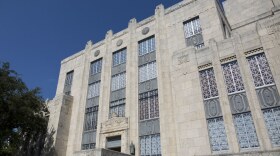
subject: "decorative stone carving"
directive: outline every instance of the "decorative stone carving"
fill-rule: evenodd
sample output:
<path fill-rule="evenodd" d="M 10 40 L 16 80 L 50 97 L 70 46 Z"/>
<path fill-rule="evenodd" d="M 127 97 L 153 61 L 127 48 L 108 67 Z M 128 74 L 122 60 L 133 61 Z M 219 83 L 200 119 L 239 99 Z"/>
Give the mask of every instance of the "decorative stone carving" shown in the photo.
<path fill-rule="evenodd" d="M 96 50 L 94 53 L 95 58 L 96 57 L 100 54 L 100 50 Z"/>
<path fill-rule="evenodd" d="M 219 100 L 217 97 L 216 99 L 212 99 L 204 101 L 205 108 L 206 118 L 212 118 L 222 116 L 220 105 Z"/>
<path fill-rule="evenodd" d="M 116 44 L 118 47 L 122 45 L 123 41 L 122 39 L 119 39 Z"/>
<path fill-rule="evenodd" d="M 148 28 L 150 27 L 146 27 L 142 29 L 142 34 L 144 35 L 148 34 L 150 29 Z"/>
<path fill-rule="evenodd" d="M 249 107 L 248 102 L 246 95 L 246 93 L 244 92 L 242 93 L 234 94 L 229 96 L 231 110 L 232 112 L 232 114 L 241 113 L 249 111 Z"/>
<path fill-rule="evenodd" d="M 111 118 L 105 122 L 101 124 L 101 133 L 108 133 L 116 131 L 120 131 L 123 130 L 128 129 L 128 118 L 124 117 L 119 117 L 115 116 Z"/>
<path fill-rule="evenodd" d="M 140 136 L 154 134 L 160 133 L 160 123 L 159 119 L 152 119 L 154 120 L 141 121 L 139 124 L 139 134 Z"/>
<path fill-rule="evenodd" d="M 279 94 L 277 90 L 276 86 L 269 86 L 271 87 L 260 88 L 262 89 L 257 89 L 258 97 L 260 101 L 262 109 L 263 108 L 268 108 L 276 106 L 279 106 L 280 105 L 280 101 L 279 98 L 280 100 Z"/>

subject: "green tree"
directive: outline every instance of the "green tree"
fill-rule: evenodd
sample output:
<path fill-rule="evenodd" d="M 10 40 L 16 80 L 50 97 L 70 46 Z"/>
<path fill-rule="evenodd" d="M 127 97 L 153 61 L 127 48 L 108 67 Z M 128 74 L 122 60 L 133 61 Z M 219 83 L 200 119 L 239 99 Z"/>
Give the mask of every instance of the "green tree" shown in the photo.
<path fill-rule="evenodd" d="M 45 115 L 49 113 L 48 112 L 45 104 L 42 97 L 40 95 L 40 88 L 29 89 L 19 76 L 16 71 L 10 69 L 9 63 L 2 63 L 2 67 L 0 69 L 0 140 L 0 155 L 22 155 L 31 156 L 43 155 L 45 141 L 48 135 L 47 130 L 48 117 Z"/>

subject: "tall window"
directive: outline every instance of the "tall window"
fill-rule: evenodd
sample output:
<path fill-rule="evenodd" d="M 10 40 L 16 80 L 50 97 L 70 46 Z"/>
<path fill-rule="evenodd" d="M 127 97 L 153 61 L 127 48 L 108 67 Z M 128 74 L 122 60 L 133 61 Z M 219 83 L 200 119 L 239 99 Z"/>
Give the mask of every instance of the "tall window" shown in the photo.
<path fill-rule="evenodd" d="M 122 64 L 126 62 L 126 49 L 122 49 L 124 50 L 121 50 L 117 52 L 113 53 L 113 66 L 118 66 L 116 65 Z"/>
<path fill-rule="evenodd" d="M 195 46 L 196 48 L 200 48 L 204 46 L 204 43 L 202 35 L 202 31 L 199 18 L 197 17 L 185 22 L 184 25 L 184 29 L 186 41 L 187 46 Z"/>
<path fill-rule="evenodd" d="M 146 120 L 156 118 L 160 117 L 159 116 L 159 109 L 158 96 L 158 92 L 157 90 L 153 90 L 153 91 L 143 93 L 139 95 L 140 116 L 140 120 Z"/>
<path fill-rule="evenodd" d="M 98 59 L 100 60 L 97 60 L 91 63 L 90 68 L 90 74 L 93 75 L 101 72 L 102 66 L 102 59 Z"/>
<path fill-rule="evenodd" d="M 161 156 L 161 149 L 160 138 L 160 134 L 152 134 L 154 135 L 141 136 L 140 139 L 140 155 L 143 156 Z"/>
<path fill-rule="evenodd" d="M 109 113 L 110 118 L 111 118 L 114 112 L 118 117 L 124 117 L 125 115 L 125 99 L 119 99 L 121 100 L 112 101 L 110 104 L 110 112 L 109 110 L 110 114 Z"/>
<path fill-rule="evenodd" d="M 208 68 L 210 69 L 206 69 L 199 72 L 201 85 L 201 88 L 204 100 L 204 104 L 206 112 L 207 118 L 208 130 L 209 138 L 212 150 L 213 151 L 218 151 L 229 150 L 228 145 L 226 133 L 223 118 L 220 111 L 219 106 L 220 108 L 219 102 L 217 85 L 216 83 L 215 76 L 213 68 Z"/>
<path fill-rule="evenodd" d="M 64 92 L 66 95 L 70 95 L 71 93 L 71 89 L 73 78 L 74 71 L 71 71 L 66 74 L 66 75 L 64 87 Z"/>
<path fill-rule="evenodd" d="M 262 53 L 247 57 L 247 59 L 250 67 L 252 78 L 253 78 L 256 89 L 262 109 L 266 126 L 267 127 L 270 138 L 271 141 L 274 146 L 280 146 L 280 108 L 278 102 L 279 104 L 279 94 L 276 86 L 275 85 L 272 73 L 269 66 L 267 59 L 264 53 Z"/>
<path fill-rule="evenodd" d="M 240 148 L 252 148 L 259 147 L 259 144 L 255 128 L 250 110 L 241 111 L 245 103 L 240 100 L 240 97 L 246 98 L 246 102 L 247 100 L 246 96 L 242 96 L 240 93 L 245 93 L 244 85 L 237 61 L 233 61 L 222 65 L 225 80 L 227 88 L 228 94 L 231 95 L 237 95 L 238 99 L 237 97 L 231 104 L 233 109 L 237 107 L 238 112 L 234 112 L 233 115 L 234 123 L 236 130 Z"/>
<path fill-rule="evenodd" d="M 145 81 L 153 79 L 157 77 L 157 72 L 156 61 L 154 61 L 143 65 L 139 67 L 139 81 L 140 83 Z"/>
<path fill-rule="evenodd" d="M 112 79 L 111 90 L 113 91 L 123 88 L 125 88 L 126 84 L 126 72 L 122 72 L 124 73 L 117 74 L 113 76 L 112 75 Z"/>
<path fill-rule="evenodd" d="M 149 53 L 155 51 L 155 38 L 153 37 L 146 39 L 140 42 L 139 43 L 139 56 L 141 56 Z"/>
<path fill-rule="evenodd" d="M 90 99 L 94 97 L 99 96 L 100 92 L 100 81 L 93 83 L 89 85 L 88 90 L 88 94 L 87 98 Z"/>

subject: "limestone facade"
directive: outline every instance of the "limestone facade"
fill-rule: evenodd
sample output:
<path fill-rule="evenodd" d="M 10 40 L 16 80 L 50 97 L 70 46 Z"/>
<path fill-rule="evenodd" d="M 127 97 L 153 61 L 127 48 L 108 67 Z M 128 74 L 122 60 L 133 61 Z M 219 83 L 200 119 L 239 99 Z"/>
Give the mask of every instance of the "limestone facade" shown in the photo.
<path fill-rule="evenodd" d="M 55 98 L 48 103 L 50 114 L 49 128 L 55 131 L 54 144 L 58 155 L 66 156 L 90 155 L 93 149 L 82 149 L 82 145 L 85 125 L 85 116 L 88 106 L 88 95 L 89 81 L 98 82 L 90 79 L 91 62 L 102 59 L 101 71 L 96 78 L 100 83 L 100 88 L 96 104 L 98 109 L 97 124 L 92 138 L 95 148 L 107 148 L 109 136 L 121 136 L 121 152 L 131 154 L 131 144 L 134 144 L 135 156 L 140 156 L 141 150 L 141 137 L 155 133 L 160 135 L 160 155 L 165 156 L 223 155 L 249 155 L 264 154 L 279 155 L 280 145 L 280 98 L 279 94 L 280 84 L 280 0 L 225 0 L 221 5 L 215 0 L 184 0 L 166 9 L 163 5 L 157 5 L 154 15 L 138 23 L 135 18 L 130 20 L 126 29 L 114 34 L 111 30 L 105 35 L 105 39 L 93 44 L 90 40 L 84 49 L 62 61 Z M 125 97 L 124 116 L 110 118 L 110 104 L 114 93 L 111 88 L 112 76 L 120 71 L 125 72 L 125 90 L 117 95 Z M 140 121 L 140 93 L 157 89 L 159 117 L 152 121 L 146 120 Z M 156 63 L 156 79 L 140 82 L 140 67 L 154 60 Z M 202 37 L 196 41 L 188 40 L 186 31 L 187 23 L 199 19 Z M 151 36 L 155 40 L 154 52 L 139 56 L 140 43 Z M 118 68 L 113 68 L 113 53 L 117 52 L 126 48 L 126 58 L 125 64 Z M 65 87 L 66 76 L 70 71 L 74 71 L 71 80 L 71 87 Z M 229 85 L 235 86 L 235 90 L 241 87 L 239 91 L 230 91 Z M 230 69 L 230 76 L 227 81 L 226 74 L 226 69 Z M 198 41 L 204 44 L 196 47 L 189 43 L 196 45 Z M 234 72 L 240 77 L 237 81 L 234 76 Z M 252 129 L 241 133 L 245 128 Z M 252 124 L 247 128 L 245 122 Z M 258 77 L 263 84 L 258 84 Z M 270 114 L 274 115 L 273 120 Z M 237 82 L 242 84 L 238 86 Z M 145 153 L 141 155 L 150 155 Z"/>

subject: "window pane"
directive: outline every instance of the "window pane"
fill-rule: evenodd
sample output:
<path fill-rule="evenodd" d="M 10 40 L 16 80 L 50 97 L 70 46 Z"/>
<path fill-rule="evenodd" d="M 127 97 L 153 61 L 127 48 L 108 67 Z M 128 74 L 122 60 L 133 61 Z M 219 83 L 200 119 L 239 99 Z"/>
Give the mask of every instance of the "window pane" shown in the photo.
<path fill-rule="evenodd" d="M 110 103 L 110 113 L 109 115 L 111 119 L 113 113 L 114 113 L 119 117 L 124 117 L 125 115 L 125 99 L 121 99 L 121 100 L 114 101 Z"/>
<path fill-rule="evenodd" d="M 278 108 L 266 109 L 268 110 L 263 110 L 264 118 L 268 131 L 270 138 L 271 141 L 274 146 L 280 146 L 280 107 L 276 107 Z"/>
<path fill-rule="evenodd" d="M 152 134 L 154 135 L 142 136 L 140 138 L 140 155 L 143 156 L 161 156 L 161 147 L 160 138 L 160 134 Z"/>
<path fill-rule="evenodd" d="M 244 113 L 242 114 L 238 114 L 233 116 L 234 120 L 235 128 L 236 126 L 237 135 L 240 147 L 241 148 L 252 148 L 259 147 L 259 144 L 255 128 L 251 114 L 252 113 Z"/>
<path fill-rule="evenodd" d="M 139 113 L 140 120 L 145 120 L 149 119 L 158 118 L 159 116 L 159 109 L 158 96 L 158 92 L 157 90 L 153 90 L 155 91 L 146 92 L 139 95 L 139 109 L 140 115 Z"/>
<path fill-rule="evenodd" d="M 126 74 L 124 71 L 123 73 L 117 74 L 113 76 L 112 77 L 111 90 L 113 91 L 123 88 L 125 88 L 126 84 Z"/>
<path fill-rule="evenodd" d="M 91 63 L 90 72 L 91 75 L 93 75 L 101 72 L 102 66 L 102 59 L 98 59 L 100 60 L 97 60 Z"/>
<path fill-rule="evenodd" d="M 151 38 L 149 38 L 138 43 L 140 44 L 138 44 L 139 50 L 139 56 L 141 56 L 154 51 L 155 49 L 155 38 L 153 37 Z"/>
<path fill-rule="evenodd" d="M 207 120 L 208 126 L 209 136 L 210 142 L 212 149 L 212 151 L 217 151 L 228 150 L 228 144 L 225 130 L 223 118 L 221 117 L 219 118 L 209 119 Z"/>
<path fill-rule="evenodd" d="M 200 21 L 198 17 L 197 17 L 193 19 L 184 23 L 184 30 L 187 46 L 195 46 L 196 48 L 200 48 L 204 46 L 204 43 L 202 35 L 202 31 Z"/>
<path fill-rule="evenodd" d="M 153 79 L 157 77 L 157 74 L 156 61 L 155 61 L 148 63 L 139 67 L 139 83 Z"/>
<path fill-rule="evenodd" d="M 93 83 L 89 85 L 88 92 L 88 99 L 98 96 L 99 96 L 100 86 L 100 81 Z"/>
<path fill-rule="evenodd" d="M 70 71 L 72 72 L 68 72 L 66 75 L 65 81 L 65 85 L 71 85 L 72 83 L 72 82 L 74 71 Z"/>

